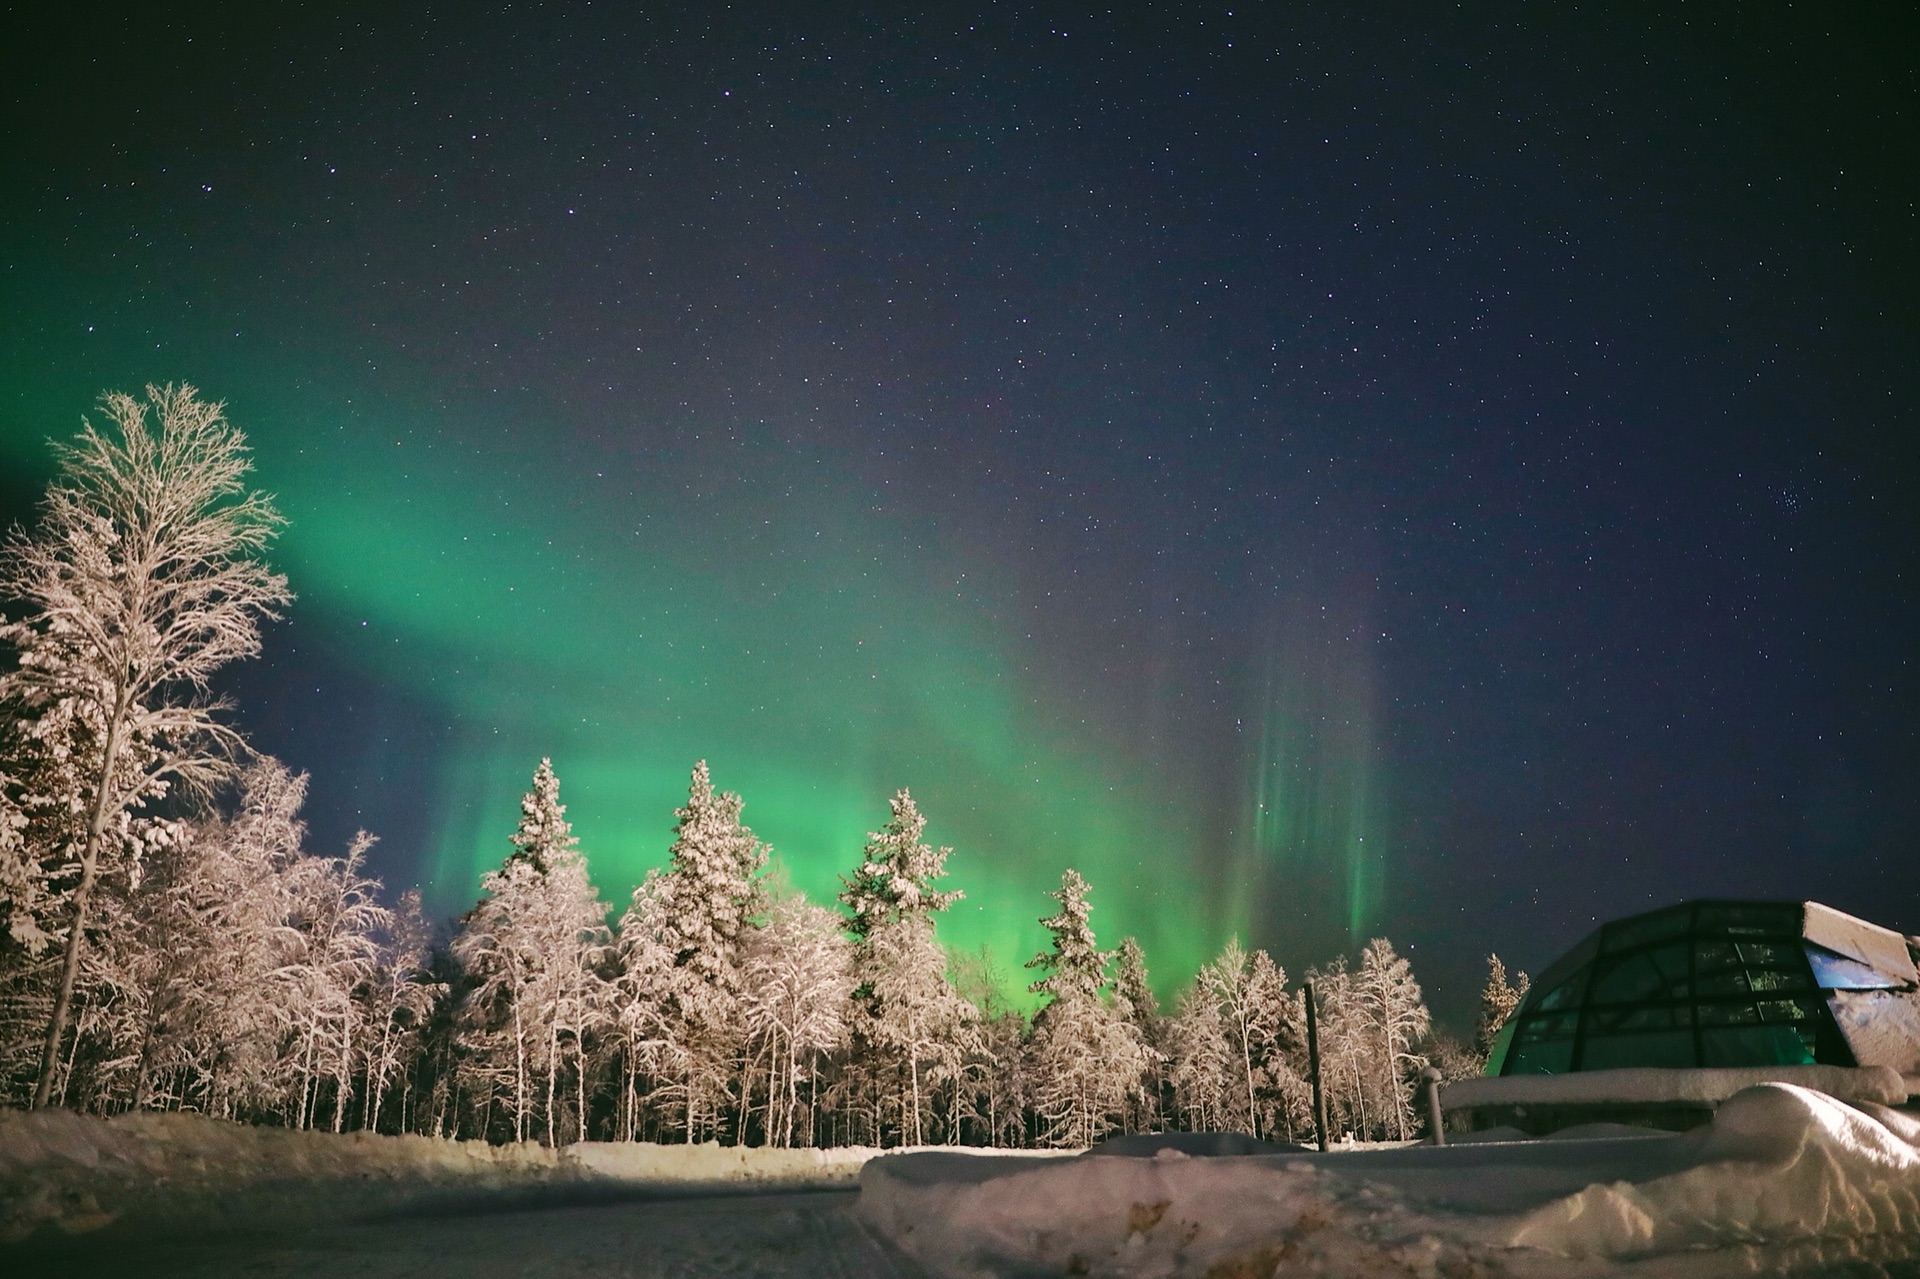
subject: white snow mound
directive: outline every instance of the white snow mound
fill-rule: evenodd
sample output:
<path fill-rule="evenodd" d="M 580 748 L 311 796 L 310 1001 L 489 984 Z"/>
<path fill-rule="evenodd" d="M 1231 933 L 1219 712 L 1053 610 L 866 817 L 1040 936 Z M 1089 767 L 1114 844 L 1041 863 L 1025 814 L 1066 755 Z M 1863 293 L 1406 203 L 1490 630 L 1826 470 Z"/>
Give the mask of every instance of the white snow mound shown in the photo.
<path fill-rule="evenodd" d="M 1742 1091 L 1720 1108 L 1701 1148 L 1699 1166 L 1638 1184 L 1622 1180 L 1593 1186 L 1528 1213 L 1507 1237 L 1507 1242 L 1570 1257 L 1636 1257 L 1745 1244 L 1781 1244 L 1799 1240 L 1920 1236 L 1920 1119 L 1870 1103 L 1851 1106 L 1809 1089 L 1787 1084 L 1767 1084 Z"/>
<path fill-rule="evenodd" d="M 1148 1158 L 1086 1156 L 1038 1162 L 917 1154 L 876 1158 L 861 1172 L 861 1217 L 932 1273 L 957 1279 L 1032 1273 L 1129 1276 L 1322 1274 L 1336 1276 L 1678 1276 L 1700 1279 L 1739 1274 L 1821 1274 L 1831 1267 L 1920 1261 L 1920 1118 L 1871 1103 L 1849 1105 L 1803 1087 L 1770 1083 L 1740 1092 L 1723 1106 L 1710 1126 L 1685 1135 L 1610 1136 L 1348 1153 L 1191 1157 L 1173 1150 Z"/>

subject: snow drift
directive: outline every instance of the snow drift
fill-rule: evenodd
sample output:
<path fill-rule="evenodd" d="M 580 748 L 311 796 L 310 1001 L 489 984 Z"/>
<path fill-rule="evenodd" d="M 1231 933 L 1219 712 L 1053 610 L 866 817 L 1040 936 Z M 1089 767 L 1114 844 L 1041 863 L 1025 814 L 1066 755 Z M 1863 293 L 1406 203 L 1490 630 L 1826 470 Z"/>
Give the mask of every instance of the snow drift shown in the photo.
<path fill-rule="evenodd" d="M 1174 1147 L 1141 1158 L 1094 1153 L 1042 1162 L 920 1153 L 876 1158 L 862 1171 L 860 1212 L 869 1225 L 934 1273 L 951 1276 L 1063 1273 L 1123 1276 L 1321 1274 L 1352 1276 L 1485 1274 L 1527 1276 L 1634 1274 L 1686 1276 L 1801 1272 L 1920 1259 L 1920 1119 L 1870 1103 L 1851 1106 L 1799 1086 L 1768 1083 L 1728 1100 L 1709 1126 L 1684 1135 L 1584 1137 L 1350 1153 L 1194 1157 Z"/>
<path fill-rule="evenodd" d="M 76 1235 L 108 1226 L 159 1232 L 189 1226 L 197 1233 L 268 1223 L 305 1223 L 461 1207 L 559 1202 L 669 1189 L 850 1190 L 873 1149 L 784 1149 L 587 1142 L 556 1150 L 531 1143 L 503 1146 L 411 1136 L 329 1133 L 249 1126 L 192 1115 L 138 1112 L 104 1120 L 51 1109 L 39 1112 L 0 1111 L 0 1242 L 19 1242 L 45 1228 Z"/>

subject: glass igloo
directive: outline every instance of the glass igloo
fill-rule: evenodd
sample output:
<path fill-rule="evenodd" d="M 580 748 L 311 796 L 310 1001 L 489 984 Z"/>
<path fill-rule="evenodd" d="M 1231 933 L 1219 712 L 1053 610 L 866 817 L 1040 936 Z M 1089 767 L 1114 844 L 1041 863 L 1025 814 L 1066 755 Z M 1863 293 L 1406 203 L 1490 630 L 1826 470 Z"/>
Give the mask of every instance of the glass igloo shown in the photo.
<path fill-rule="evenodd" d="M 1641 1067 L 1889 1066 L 1907 1076 L 1920 1073 L 1920 981 L 1908 937 L 1817 903 L 1705 901 L 1688 902 L 1605 924 L 1543 972 L 1496 1042 L 1486 1074 L 1504 1076 L 1547 1075 Z"/>

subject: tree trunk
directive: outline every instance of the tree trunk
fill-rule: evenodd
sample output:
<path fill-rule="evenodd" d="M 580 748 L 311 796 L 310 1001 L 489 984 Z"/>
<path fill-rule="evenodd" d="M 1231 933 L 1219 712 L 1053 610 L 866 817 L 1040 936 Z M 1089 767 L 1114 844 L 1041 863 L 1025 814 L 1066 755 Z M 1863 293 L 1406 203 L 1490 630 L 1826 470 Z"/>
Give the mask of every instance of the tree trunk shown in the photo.
<path fill-rule="evenodd" d="M 33 1097 L 32 1109 L 43 1109 L 48 1104 L 58 1063 L 60 1044 L 66 1032 L 80 960 L 90 894 L 97 877 L 99 851 L 107 815 L 107 795 L 120 748 L 122 723 L 125 717 L 127 694 L 121 689 L 110 721 L 82 858 L 82 877 L 74 897 L 72 919 L 64 955 L 61 979 L 43 1045 L 40 1070 Z"/>

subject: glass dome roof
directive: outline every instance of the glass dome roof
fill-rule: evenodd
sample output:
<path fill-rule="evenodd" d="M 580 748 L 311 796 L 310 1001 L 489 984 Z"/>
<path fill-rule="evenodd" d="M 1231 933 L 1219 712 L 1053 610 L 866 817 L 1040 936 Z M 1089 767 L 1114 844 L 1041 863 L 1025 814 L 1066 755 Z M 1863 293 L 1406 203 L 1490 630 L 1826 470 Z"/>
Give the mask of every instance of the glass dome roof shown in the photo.
<path fill-rule="evenodd" d="M 1818 1064 L 1854 1067 L 1858 1063 L 1828 1004 L 1831 991 L 1897 989 L 1907 985 L 1880 966 L 1818 944 L 1807 936 L 1808 911 L 1816 909 L 1850 921 L 1827 908 L 1793 903 L 1693 901 L 1606 924 L 1545 971 L 1497 1039 L 1487 1074 L 1550 1074 L 1631 1067 L 1727 1067 Z"/>

